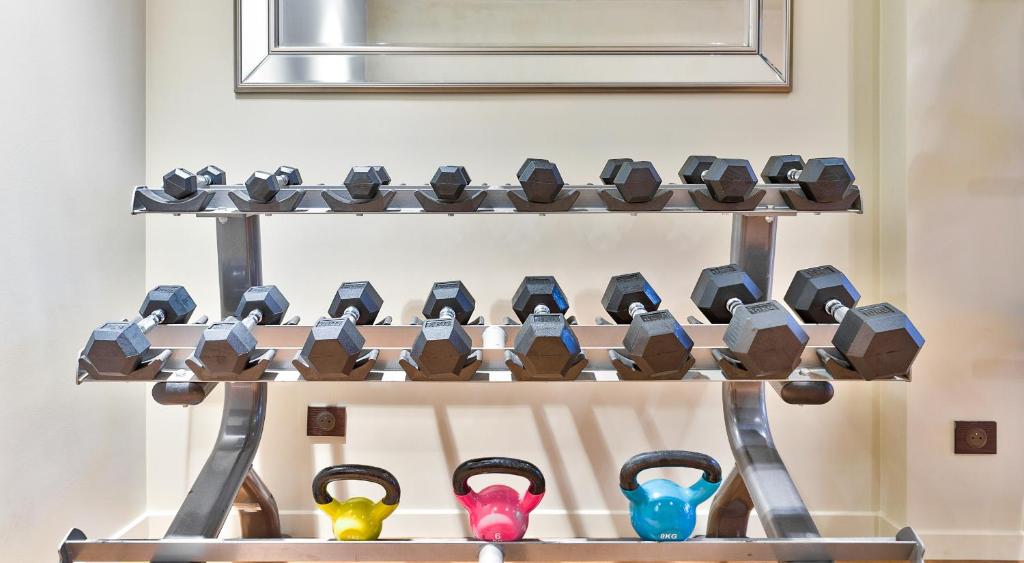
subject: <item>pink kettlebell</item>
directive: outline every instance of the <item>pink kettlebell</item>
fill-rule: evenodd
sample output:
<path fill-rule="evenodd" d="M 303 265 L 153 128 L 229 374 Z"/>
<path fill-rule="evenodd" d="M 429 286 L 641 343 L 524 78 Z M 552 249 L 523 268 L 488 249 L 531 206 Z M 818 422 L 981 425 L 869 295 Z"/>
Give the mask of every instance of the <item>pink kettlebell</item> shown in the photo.
<path fill-rule="evenodd" d="M 456 497 L 469 513 L 471 530 L 477 539 L 496 542 L 515 541 L 522 539 L 529 525 L 529 513 L 536 508 L 544 496 L 545 480 L 540 470 L 533 464 L 519 459 L 500 457 L 474 459 L 464 462 L 455 469 L 453 476 L 453 486 Z M 469 477 L 487 473 L 511 474 L 526 478 L 531 485 L 521 498 L 515 490 L 505 485 L 491 485 L 478 492 L 471 489 L 468 483 Z"/>

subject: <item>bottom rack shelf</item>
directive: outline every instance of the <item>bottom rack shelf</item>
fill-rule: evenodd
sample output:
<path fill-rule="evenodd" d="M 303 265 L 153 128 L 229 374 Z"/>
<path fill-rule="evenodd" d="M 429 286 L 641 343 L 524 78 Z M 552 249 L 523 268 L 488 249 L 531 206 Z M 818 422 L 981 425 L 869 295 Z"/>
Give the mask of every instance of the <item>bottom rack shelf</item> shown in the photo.
<path fill-rule="evenodd" d="M 72 531 L 61 546 L 61 563 L 80 561 L 242 561 L 262 562 L 283 561 L 673 561 L 721 561 L 895 560 L 923 562 L 923 545 L 912 528 L 904 528 L 893 538 L 733 539 L 697 538 L 683 542 L 652 542 L 624 539 L 544 539 L 496 544 L 464 539 L 421 539 L 347 542 L 319 539 L 240 539 L 89 540 L 77 529 Z"/>

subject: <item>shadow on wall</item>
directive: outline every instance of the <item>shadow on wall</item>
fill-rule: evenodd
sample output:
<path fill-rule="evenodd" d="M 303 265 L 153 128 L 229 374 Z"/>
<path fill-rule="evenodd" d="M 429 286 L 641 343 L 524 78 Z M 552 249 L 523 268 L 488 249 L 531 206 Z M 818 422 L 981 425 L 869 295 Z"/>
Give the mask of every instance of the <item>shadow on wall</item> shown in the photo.
<path fill-rule="evenodd" d="M 260 457 L 274 455 L 268 464 L 257 460 L 257 469 L 274 493 L 285 517 L 286 532 L 298 536 L 329 535 L 326 519 L 316 517 L 307 482 L 324 466 L 341 463 L 358 463 L 382 466 L 395 474 L 403 487 L 402 503 L 394 518 L 401 519 L 402 535 L 434 535 L 469 536 L 470 529 L 451 491 L 451 475 L 456 466 L 468 458 L 497 455 L 526 459 L 538 465 L 548 480 L 548 491 L 530 535 L 629 537 L 634 535 L 626 517 L 627 503 L 617 488 L 620 464 L 637 452 L 658 449 L 689 449 L 705 451 L 729 465 L 728 445 L 719 439 L 723 432 L 720 414 L 711 423 L 693 415 L 696 405 L 719 394 L 719 385 L 687 385 L 653 382 L 638 390 L 627 389 L 610 401 L 591 389 L 602 384 L 553 385 L 542 383 L 452 385 L 443 404 L 424 404 L 422 391 L 416 384 L 394 384 L 388 391 L 385 405 L 375 393 L 382 384 L 352 386 L 347 389 L 343 401 L 357 406 L 349 409 L 348 444 L 314 444 L 293 438 L 304 431 L 305 417 L 270 406 Z M 346 481 L 331 484 L 331 494 L 341 498 L 355 496 L 380 497 L 380 488 L 367 483 Z M 493 483 L 504 483 L 523 491 L 526 483 L 517 477 L 488 475 L 473 478 L 471 485 L 477 489 Z M 668 477 L 688 485 L 696 476 L 686 470 L 662 469 L 646 472 L 643 478 Z M 707 427 L 708 444 L 681 443 L 671 436 L 686 436 L 702 425 Z M 337 403 L 342 394 L 332 390 L 328 393 L 311 393 L 317 402 Z M 331 389 L 320 384 L 303 384 L 306 388 Z M 359 459 L 352 459 L 351 451 L 360 451 Z M 423 463 L 409 464 L 411 458 Z"/>

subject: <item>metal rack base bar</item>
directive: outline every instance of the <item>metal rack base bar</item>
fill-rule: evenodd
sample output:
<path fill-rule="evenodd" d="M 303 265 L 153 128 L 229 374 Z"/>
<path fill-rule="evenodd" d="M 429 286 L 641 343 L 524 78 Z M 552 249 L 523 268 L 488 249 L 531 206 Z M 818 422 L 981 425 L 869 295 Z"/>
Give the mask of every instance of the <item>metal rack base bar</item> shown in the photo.
<path fill-rule="evenodd" d="M 507 561 L 658 561 L 703 560 L 707 561 L 808 560 L 823 554 L 838 560 L 883 560 L 922 561 L 923 547 L 912 530 L 906 527 L 896 538 L 737 539 L 696 538 L 686 542 L 646 542 L 637 540 L 551 539 L 521 541 L 500 544 L 500 550 Z M 70 535 L 60 548 L 68 556 L 62 563 L 76 561 L 146 561 L 189 560 L 270 562 L 275 561 L 479 561 L 482 548 L 491 544 L 472 540 L 428 539 L 346 542 L 318 539 L 228 540 L 175 539 L 161 540 L 99 540 L 75 539 Z"/>

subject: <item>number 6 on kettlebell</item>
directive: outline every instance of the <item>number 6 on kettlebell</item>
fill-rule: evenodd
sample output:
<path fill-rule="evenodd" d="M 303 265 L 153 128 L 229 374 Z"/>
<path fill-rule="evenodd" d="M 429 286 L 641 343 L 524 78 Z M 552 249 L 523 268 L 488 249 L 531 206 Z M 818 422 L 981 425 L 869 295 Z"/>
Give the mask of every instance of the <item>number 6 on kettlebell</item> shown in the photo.
<path fill-rule="evenodd" d="M 622 466 L 620 473 L 620 488 L 630 503 L 631 524 L 638 535 L 645 540 L 660 541 L 682 541 L 688 539 L 694 530 L 696 519 L 696 506 L 708 499 L 717 491 L 721 482 L 721 469 L 716 460 L 705 454 L 679 450 L 647 452 L 635 455 Z M 668 479 L 652 479 L 640 485 L 637 480 L 638 474 L 644 470 L 661 467 L 682 467 L 703 470 L 703 476 L 687 489 Z"/>
<path fill-rule="evenodd" d="M 338 465 L 324 468 L 315 477 L 312 484 L 313 497 L 319 508 L 330 517 L 335 537 L 339 540 L 348 541 L 376 540 L 381 533 L 382 523 L 398 506 L 401 491 L 397 479 L 389 472 L 381 468 L 363 465 Z M 328 484 L 342 480 L 359 480 L 377 483 L 385 489 L 385 495 L 382 500 L 375 502 L 363 497 L 353 497 L 343 502 L 334 499 L 327 490 Z"/>
<path fill-rule="evenodd" d="M 529 522 L 529 513 L 540 503 L 545 491 L 545 479 L 540 470 L 531 463 L 513 458 L 493 457 L 473 459 L 460 464 L 453 473 L 453 486 L 456 497 L 469 513 L 471 530 L 477 539 L 496 542 L 520 540 L 525 535 Z M 472 476 L 487 473 L 510 474 L 526 478 L 531 485 L 521 498 L 515 490 L 507 486 L 498 484 L 489 486 L 478 492 L 469 488 L 468 481 Z"/>

